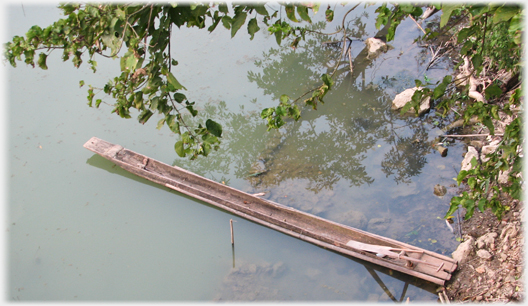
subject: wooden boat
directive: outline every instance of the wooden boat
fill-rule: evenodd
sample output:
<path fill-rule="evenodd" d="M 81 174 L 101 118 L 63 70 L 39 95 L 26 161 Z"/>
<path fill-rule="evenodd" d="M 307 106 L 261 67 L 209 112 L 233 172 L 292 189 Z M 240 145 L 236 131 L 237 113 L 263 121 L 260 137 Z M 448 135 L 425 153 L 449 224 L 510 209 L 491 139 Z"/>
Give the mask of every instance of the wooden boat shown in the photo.
<path fill-rule="evenodd" d="M 388 238 L 373 234 L 312 215 L 244 192 L 200 176 L 178 167 L 168 165 L 122 147 L 94 137 L 85 143 L 84 147 L 111 161 L 126 170 L 139 176 L 218 207 L 239 216 L 300 239 L 331 250 L 423 279 L 436 284 L 442 285 L 451 278 L 451 273 L 456 270 L 457 264 L 452 258 Z"/>

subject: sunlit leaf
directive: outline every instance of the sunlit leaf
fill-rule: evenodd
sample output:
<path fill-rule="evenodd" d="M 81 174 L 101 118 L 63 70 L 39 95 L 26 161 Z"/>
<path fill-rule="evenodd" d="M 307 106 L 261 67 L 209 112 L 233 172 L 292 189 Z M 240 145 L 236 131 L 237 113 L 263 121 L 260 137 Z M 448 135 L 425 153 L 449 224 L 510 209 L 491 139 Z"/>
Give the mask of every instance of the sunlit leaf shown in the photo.
<path fill-rule="evenodd" d="M 440 28 L 444 27 L 447 23 L 453 11 L 461 6 L 462 5 L 444 3 L 442 6 L 442 13 L 440 23 Z"/>
<path fill-rule="evenodd" d="M 181 85 L 170 71 L 166 74 L 168 83 L 172 85 L 176 90 L 185 89 L 186 89 L 185 87 Z"/>
<path fill-rule="evenodd" d="M 179 142 L 176 142 L 174 147 L 177 154 L 181 157 L 185 157 L 186 153 L 185 154 L 184 143 L 181 141 L 177 141 Z"/>
<path fill-rule="evenodd" d="M 327 22 L 332 22 L 334 17 L 334 11 L 330 9 L 330 6 L 328 6 L 327 10 L 325 12 L 325 18 Z"/>
<path fill-rule="evenodd" d="M 302 5 L 297 6 L 297 12 L 301 18 L 301 19 L 310 23 L 311 23 L 311 20 L 308 14 L 308 8 L 305 6 L 301 4 Z"/>
<path fill-rule="evenodd" d="M 285 8 L 286 14 L 288 18 L 289 19 L 294 22 L 299 22 L 296 17 L 295 14 L 295 8 L 294 6 L 290 4 L 291 5 L 286 5 Z"/>

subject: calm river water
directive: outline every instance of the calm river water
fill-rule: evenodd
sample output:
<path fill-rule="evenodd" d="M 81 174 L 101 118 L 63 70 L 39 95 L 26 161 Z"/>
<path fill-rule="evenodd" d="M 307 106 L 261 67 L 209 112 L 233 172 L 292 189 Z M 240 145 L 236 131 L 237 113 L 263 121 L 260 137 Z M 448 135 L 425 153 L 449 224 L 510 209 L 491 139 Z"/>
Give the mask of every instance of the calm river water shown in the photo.
<path fill-rule="evenodd" d="M 97 75 L 84 66 L 78 69 L 60 60 L 60 51 L 48 57 L 48 70 L 33 69 L 20 62 L 16 69 L 5 64 L 5 94 L 8 125 L 6 149 L 7 168 L 4 174 L 7 188 L 6 299 L 20 301 L 209 301 L 218 300 L 345 301 L 435 301 L 434 286 L 381 268 L 350 259 L 235 216 L 132 175 L 82 147 L 93 135 L 170 164 L 176 165 L 244 191 L 265 192 L 267 198 L 292 207 L 447 255 L 457 247 L 456 237 L 442 219 L 454 190 L 450 188 L 443 199 L 432 194 L 434 184 L 451 185 L 457 172 L 452 165 L 461 163 L 462 145 L 452 144 L 445 159 L 428 144 L 438 133 L 438 120 L 432 112 L 421 118 L 403 117 L 389 109 L 391 100 L 399 92 L 414 85 L 414 79 L 438 81 L 449 71 L 445 63 L 425 72 L 430 54 L 412 41 L 422 33 L 410 19 L 402 23 L 389 51 L 370 63 L 362 59 L 363 40 L 377 33 L 373 21 L 375 5 L 364 9 L 360 6 L 351 14 L 357 18 L 351 48 L 355 72 L 350 73 L 348 61 L 339 69 L 335 87 L 316 111 L 304 108 L 302 120 L 287 123 L 282 130 L 268 133 L 259 115 L 262 108 L 276 105 L 281 93 L 296 97 L 316 84 L 321 73 L 326 72 L 338 51 L 324 42 L 330 38 L 310 37 L 294 51 L 286 45 L 280 48 L 263 28 L 252 42 L 243 27 L 234 39 L 221 25 L 214 33 L 192 29 L 174 31 L 173 57 L 180 61 L 174 72 L 187 91 L 188 98 L 197 102 L 203 115 L 222 123 L 225 132 L 221 150 L 196 161 L 178 158 L 172 147 L 177 138 L 165 127 L 156 131 L 156 115 L 144 127 L 134 119 L 124 120 L 110 113 L 112 106 L 103 103 L 99 109 L 86 106 L 87 87 L 79 88 L 79 81 L 100 87 L 119 72 L 119 62 L 100 58 Z M 32 25 L 47 26 L 62 15 L 53 5 L 13 4 L 7 7 L 6 40 L 25 33 Z M 333 31 L 345 10 L 341 9 L 325 32 Z M 235 249 L 231 248 L 229 220 L 234 219 Z M 251 172 L 267 170 L 264 175 L 252 177 Z"/>

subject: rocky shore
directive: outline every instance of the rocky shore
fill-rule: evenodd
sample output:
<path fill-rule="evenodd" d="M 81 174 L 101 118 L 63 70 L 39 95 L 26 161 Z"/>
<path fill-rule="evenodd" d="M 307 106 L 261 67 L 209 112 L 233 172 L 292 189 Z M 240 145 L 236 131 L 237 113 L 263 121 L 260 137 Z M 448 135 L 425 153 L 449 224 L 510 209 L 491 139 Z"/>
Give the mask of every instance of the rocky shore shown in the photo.
<path fill-rule="evenodd" d="M 445 288 L 447 295 L 451 301 L 460 302 L 516 302 L 524 300 L 524 256 L 523 252 L 524 238 L 522 224 L 524 207 L 522 202 L 515 200 L 502 199 L 509 202 L 510 209 L 499 222 L 489 209 L 484 213 L 476 212 L 474 216 L 462 224 L 462 228 L 464 240 L 453 254 L 453 258 L 459 262 L 458 270 Z"/>

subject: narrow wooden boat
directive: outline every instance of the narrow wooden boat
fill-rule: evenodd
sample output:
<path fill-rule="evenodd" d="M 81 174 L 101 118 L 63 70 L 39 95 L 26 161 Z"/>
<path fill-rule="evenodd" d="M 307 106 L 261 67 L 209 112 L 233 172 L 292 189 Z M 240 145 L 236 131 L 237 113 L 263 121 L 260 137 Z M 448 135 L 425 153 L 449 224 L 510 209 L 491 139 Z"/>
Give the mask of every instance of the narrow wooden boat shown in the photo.
<path fill-rule="evenodd" d="M 266 200 L 200 176 L 178 167 L 168 165 L 122 147 L 94 137 L 85 143 L 84 147 L 111 161 L 126 170 L 139 176 L 177 191 L 213 205 L 239 216 L 300 239 L 331 250 L 426 280 L 435 284 L 442 285 L 451 278 L 451 273 L 456 270 L 457 264 L 452 258 L 388 238 L 373 234 L 328 220 L 270 201 Z"/>

